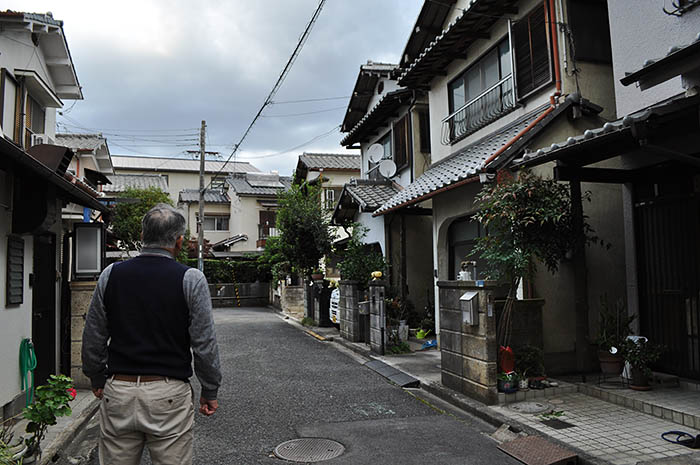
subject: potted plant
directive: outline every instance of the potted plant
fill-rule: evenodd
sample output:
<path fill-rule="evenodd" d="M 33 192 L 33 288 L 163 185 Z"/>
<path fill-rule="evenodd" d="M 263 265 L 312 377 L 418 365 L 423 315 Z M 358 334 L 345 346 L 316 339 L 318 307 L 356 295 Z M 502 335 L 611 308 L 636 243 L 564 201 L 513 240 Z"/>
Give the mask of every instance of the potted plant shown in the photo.
<path fill-rule="evenodd" d="M 48 426 L 57 424 L 57 417 L 71 415 L 72 411 L 68 404 L 76 397 L 76 391 L 73 386 L 73 380 L 63 375 L 50 375 L 47 384 L 35 388 L 35 401 L 23 410 L 23 417 L 29 421 L 26 427 L 26 432 L 32 435 L 24 441 L 28 449 L 22 463 L 27 464 L 35 462 L 41 452 L 40 445 L 45 436 Z"/>
<path fill-rule="evenodd" d="M 630 364 L 631 372 L 630 388 L 643 391 L 652 389 L 648 381 L 652 374 L 650 365 L 658 360 L 666 348 L 662 345 L 650 342 L 645 338 L 639 338 L 636 340 L 630 339 L 626 339 L 622 344 L 621 350 L 625 360 Z"/>
<path fill-rule="evenodd" d="M 545 372 L 544 367 L 544 357 L 543 352 L 540 348 L 530 345 L 524 345 L 514 350 L 515 368 L 520 375 L 520 389 L 527 389 L 529 385 L 528 377 L 539 377 L 543 376 Z"/>
<path fill-rule="evenodd" d="M 312 280 L 320 280 L 324 278 L 324 276 L 323 272 L 320 268 L 316 268 L 312 270 L 311 275 Z"/>
<path fill-rule="evenodd" d="M 513 371 L 509 372 L 502 372 L 498 375 L 497 388 L 499 392 L 510 393 L 516 392 L 518 389 L 518 376 L 516 372 Z"/>
<path fill-rule="evenodd" d="M 617 376 L 621 374 L 624 364 L 624 358 L 621 349 L 622 345 L 631 331 L 630 326 L 637 315 L 627 315 L 626 307 L 620 298 L 616 303 L 613 311 L 608 303 L 607 296 L 602 296 L 600 300 L 599 325 L 598 334 L 595 341 L 599 348 L 598 355 L 601 371 L 604 374 Z"/>

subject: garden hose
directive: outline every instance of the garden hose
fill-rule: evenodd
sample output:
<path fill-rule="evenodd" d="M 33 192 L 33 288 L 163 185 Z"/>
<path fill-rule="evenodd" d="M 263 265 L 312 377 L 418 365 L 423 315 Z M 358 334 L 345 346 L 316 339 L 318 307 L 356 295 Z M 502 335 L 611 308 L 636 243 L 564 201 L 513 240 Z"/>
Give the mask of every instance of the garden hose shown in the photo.
<path fill-rule="evenodd" d="M 21 343 L 19 356 L 21 380 L 21 386 L 22 390 L 26 390 L 26 406 L 29 406 L 33 402 L 34 386 L 34 369 L 38 366 L 33 344 L 30 339 L 24 338 Z M 28 377 L 28 376 L 31 371 L 31 386 Z"/>

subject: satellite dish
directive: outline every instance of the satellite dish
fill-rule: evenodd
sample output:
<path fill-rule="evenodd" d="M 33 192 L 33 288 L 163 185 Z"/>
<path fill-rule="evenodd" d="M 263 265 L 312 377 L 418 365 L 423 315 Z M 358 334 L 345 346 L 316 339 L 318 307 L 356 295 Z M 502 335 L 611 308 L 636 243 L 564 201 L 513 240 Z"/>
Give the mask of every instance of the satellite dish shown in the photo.
<path fill-rule="evenodd" d="M 370 146 L 367 151 L 368 157 L 370 162 L 375 163 L 379 163 L 383 159 L 384 155 L 384 149 L 382 145 L 375 143 Z"/>
<path fill-rule="evenodd" d="M 380 174 L 386 178 L 391 178 L 396 174 L 397 168 L 395 163 L 391 160 L 382 160 L 379 165 L 378 169 Z"/>

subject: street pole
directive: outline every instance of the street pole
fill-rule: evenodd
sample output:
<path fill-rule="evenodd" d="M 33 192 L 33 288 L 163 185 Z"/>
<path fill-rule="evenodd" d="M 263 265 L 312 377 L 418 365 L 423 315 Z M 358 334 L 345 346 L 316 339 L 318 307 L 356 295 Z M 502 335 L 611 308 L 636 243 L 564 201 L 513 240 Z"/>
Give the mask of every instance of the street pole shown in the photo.
<path fill-rule="evenodd" d="M 204 120 L 202 120 L 200 134 L 200 160 L 199 183 L 199 215 L 197 220 L 198 230 L 198 269 L 203 272 L 204 271 L 203 254 L 204 232 L 203 228 L 204 204 L 204 197 L 205 185 L 204 181 L 205 165 L 205 136 L 206 124 Z"/>

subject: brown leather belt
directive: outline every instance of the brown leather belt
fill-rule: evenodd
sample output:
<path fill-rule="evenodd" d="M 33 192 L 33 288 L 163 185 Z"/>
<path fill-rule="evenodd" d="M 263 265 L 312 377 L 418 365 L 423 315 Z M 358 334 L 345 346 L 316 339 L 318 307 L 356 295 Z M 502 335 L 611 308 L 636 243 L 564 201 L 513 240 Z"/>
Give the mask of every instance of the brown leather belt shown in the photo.
<path fill-rule="evenodd" d="M 142 383 L 160 381 L 165 381 L 167 378 L 163 376 L 145 375 L 136 375 L 114 374 L 113 379 L 118 381 L 135 382 L 140 382 Z"/>

